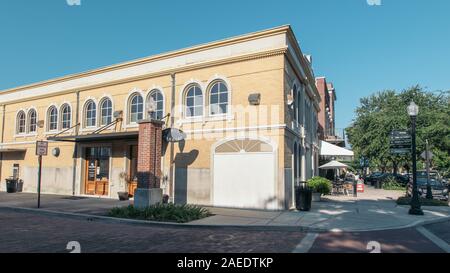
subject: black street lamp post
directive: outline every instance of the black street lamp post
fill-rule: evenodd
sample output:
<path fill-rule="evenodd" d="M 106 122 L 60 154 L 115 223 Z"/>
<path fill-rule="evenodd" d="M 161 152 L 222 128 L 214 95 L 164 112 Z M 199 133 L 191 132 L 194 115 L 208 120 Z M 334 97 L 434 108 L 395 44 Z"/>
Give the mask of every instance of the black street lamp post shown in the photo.
<path fill-rule="evenodd" d="M 416 119 L 419 109 L 417 105 L 412 101 L 407 109 L 408 113 L 411 118 L 412 150 L 411 152 L 412 156 L 412 161 L 413 187 L 412 192 L 411 207 L 408 214 L 417 215 L 422 215 L 424 214 L 421 208 L 419 197 L 419 193 L 417 187 L 417 179 L 416 144 Z"/>

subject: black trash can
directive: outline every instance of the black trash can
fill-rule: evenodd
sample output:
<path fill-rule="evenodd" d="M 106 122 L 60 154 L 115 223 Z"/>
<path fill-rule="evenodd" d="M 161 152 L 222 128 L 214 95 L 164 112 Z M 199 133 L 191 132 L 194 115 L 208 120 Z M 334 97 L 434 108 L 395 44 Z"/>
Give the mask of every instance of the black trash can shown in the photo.
<path fill-rule="evenodd" d="M 16 179 L 8 178 L 10 179 L 6 179 L 7 193 L 16 193 L 17 191 L 18 182 L 17 179 Z"/>
<path fill-rule="evenodd" d="M 308 211 L 311 209 L 312 197 L 312 191 L 313 190 L 308 187 L 307 187 L 306 183 L 301 183 L 301 185 L 296 187 L 295 202 L 296 200 L 296 209 L 302 211 Z"/>

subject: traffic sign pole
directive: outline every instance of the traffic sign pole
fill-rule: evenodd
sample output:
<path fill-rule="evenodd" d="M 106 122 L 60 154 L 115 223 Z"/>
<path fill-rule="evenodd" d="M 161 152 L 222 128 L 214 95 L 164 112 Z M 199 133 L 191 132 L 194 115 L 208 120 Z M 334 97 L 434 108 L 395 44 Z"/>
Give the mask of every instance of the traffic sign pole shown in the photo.
<path fill-rule="evenodd" d="M 38 159 L 39 163 L 38 172 L 38 189 L 37 187 L 38 195 L 38 201 L 37 208 L 40 208 L 41 186 L 41 182 L 42 166 L 42 155 L 39 155 Z"/>
<path fill-rule="evenodd" d="M 37 189 L 38 195 L 37 208 L 40 208 L 41 194 L 41 186 L 42 166 L 42 156 L 46 156 L 48 152 L 48 142 L 46 141 L 37 141 L 36 144 L 36 154 L 38 157 L 38 182 Z"/>

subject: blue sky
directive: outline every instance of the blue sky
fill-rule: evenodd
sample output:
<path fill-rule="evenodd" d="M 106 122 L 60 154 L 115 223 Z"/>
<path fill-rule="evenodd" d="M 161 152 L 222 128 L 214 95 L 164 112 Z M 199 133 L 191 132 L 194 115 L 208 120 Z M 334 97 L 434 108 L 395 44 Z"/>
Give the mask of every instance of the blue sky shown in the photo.
<path fill-rule="evenodd" d="M 313 64 L 316 76 L 325 76 L 334 83 L 337 91 L 337 128 L 349 126 L 360 98 L 380 90 L 389 89 L 400 90 L 419 83 L 430 91 L 450 89 L 450 1 L 446 0 L 381 0 L 382 6 L 369 6 L 366 0 L 294 0 L 290 1 L 246 0 L 229 0 L 225 1 L 203 0 L 164 1 L 160 0 L 81 0 L 81 6 L 70 6 L 63 0 L 30 1 L 26 0 L 0 0 L 0 90 L 142 57 L 285 24 L 291 24 L 304 52 L 313 55 Z"/>

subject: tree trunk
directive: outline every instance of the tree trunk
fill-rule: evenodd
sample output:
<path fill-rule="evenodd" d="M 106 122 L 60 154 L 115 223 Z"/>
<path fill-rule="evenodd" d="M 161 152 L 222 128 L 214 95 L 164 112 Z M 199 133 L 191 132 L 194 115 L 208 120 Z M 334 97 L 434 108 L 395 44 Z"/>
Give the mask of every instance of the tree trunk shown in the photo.
<path fill-rule="evenodd" d="M 395 161 L 391 162 L 393 163 L 393 174 L 396 175 L 398 171 L 398 163 Z"/>

